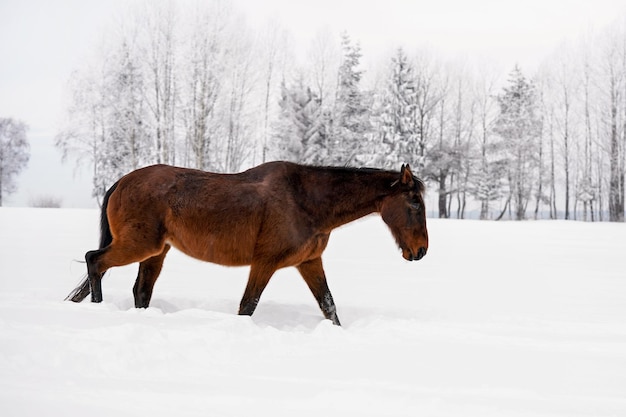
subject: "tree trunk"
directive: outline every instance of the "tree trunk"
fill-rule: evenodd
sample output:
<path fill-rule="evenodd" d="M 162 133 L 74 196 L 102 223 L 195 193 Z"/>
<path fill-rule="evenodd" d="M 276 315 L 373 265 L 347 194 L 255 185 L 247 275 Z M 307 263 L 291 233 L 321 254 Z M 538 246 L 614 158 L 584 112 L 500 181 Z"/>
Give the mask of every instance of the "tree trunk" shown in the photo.
<path fill-rule="evenodd" d="M 439 218 L 449 218 L 449 213 L 447 203 L 447 198 L 448 194 L 446 191 L 446 182 L 447 176 L 445 172 L 440 172 L 438 179 L 439 188 L 438 193 L 438 200 Z"/>
<path fill-rule="evenodd" d="M 624 217 L 623 188 L 624 184 L 623 179 L 623 175 L 620 171 L 620 151 L 617 127 L 617 92 L 614 77 L 611 80 L 611 110 L 610 153 L 610 168 L 609 191 L 609 220 L 615 222 L 624 222 Z"/>
<path fill-rule="evenodd" d="M 505 207 L 504 205 L 503 209 L 499 215 L 495 220 L 497 221 L 501 220 L 504 216 L 510 204 L 511 200 L 511 196 L 509 194 L 509 196 L 506 202 L 505 203 Z"/>

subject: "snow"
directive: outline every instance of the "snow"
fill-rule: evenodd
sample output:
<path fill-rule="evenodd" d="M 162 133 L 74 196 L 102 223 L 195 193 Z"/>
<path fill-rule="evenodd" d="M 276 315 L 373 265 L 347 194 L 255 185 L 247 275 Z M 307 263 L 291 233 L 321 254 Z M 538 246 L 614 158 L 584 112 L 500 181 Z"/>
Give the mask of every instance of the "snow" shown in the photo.
<path fill-rule="evenodd" d="M 556 221 L 494 222 L 429 219 L 430 250 L 421 262 L 404 262 L 381 218 L 373 216 L 334 231 L 323 260 L 343 327 L 338 328 L 325 321 L 306 285 L 293 268 L 280 271 L 272 279 L 253 318 L 235 315 L 247 279 L 247 268 L 226 268 L 195 261 L 173 250 L 168 255 L 149 310 L 133 309 L 132 288 L 137 266 L 114 269 L 104 278 L 102 304 L 62 302 L 84 273 L 83 254 L 98 242 L 98 212 L 94 210 L 1 208 L 0 213 L 0 413 L 6 416 L 62 415 L 67 416 L 241 416 L 249 414 L 279 416 L 626 416 L 626 224 L 588 223 Z"/>

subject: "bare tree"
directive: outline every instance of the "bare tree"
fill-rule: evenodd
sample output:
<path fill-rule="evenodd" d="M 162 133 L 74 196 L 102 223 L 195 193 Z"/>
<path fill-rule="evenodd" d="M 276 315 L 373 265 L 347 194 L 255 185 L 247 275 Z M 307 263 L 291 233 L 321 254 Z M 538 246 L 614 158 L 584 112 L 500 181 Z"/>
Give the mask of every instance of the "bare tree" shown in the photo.
<path fill-rule="evenodd" d="M 252 113 L 249 101 L 253 87 L 256 83 L 256 77 L 253 71 L 253 54 L 251 38 L 247 32 L 240 29 L 236 36 L 232 35 L 231 54 L 228 58 L 229 75 L 228 80 L 228 94 L 225 104 L 227 126 L 225 130 L 226 141 L 224 163 L 223 169 L 227 172 L 239 171 L 243 163 L 253 152 L 249 144 L 249 140 L 252 136 L 249 131 L 254 123 L 251 122 Z"/>
<path fill-rule="evenodd" d="M 583 159 L 580 186 L 576 197 L 583 202 L 583 220 L 587 221 L 589 216 L 591 221 L 595 221 L 594 210 L 594 202 L 597 197 L 597 184 L 594 184 L 594 175 L 593 168 L 594 162 L 593 157 L 594 151 L 593 147 L 594 141 L 594 122 L 592 119 L 592 100 L 591 96 L 592 84 L 592 72 L 590 56 L 587 47 L 582 51 L 582 79 L 583 101 L 584 123 L 584 132 Z"/>
<path fill-rule="evenodd" d="M 477 117 L 478 121 L 477 126 L 478 133 L 476 137 L 479 162 L 474 172 L 472 194 L 480 203 L 480 219 L 485 220 L 489 218 L 490 207 L 492 203 L 500 197 L 502 166 L 492 155 L 494 147 L 492 135 L 497 103 L 494 99 L 497 77 L 485 71 L 478 76 L 476 82 L 476 93 Z"/>
<path fill-rule="evenodd" d="M 106 119 L 106 103 L 110 102 L 106 97 L 107 87 L 105 77 L 107 71 L 106 64 L 107 60 L 103 58 L 96 63 L 85 67 L 73 73 L 69 84 L 70 96 L 70 102 L 66 111 L 64 126 L 55 137 L 55 146 L 61 150 L 64 161 L 71 157 L 75 159 L 76 165 L 86 164 L 91 165 L 93 187 L 92 194 L 98 201 L 104 195 L 107 187 L 111 185 L 103 177 L 102 167 L 101 163 L 104 158 L 107 143 L 108 123 Z"/>
<path fill-rule="evenodd" d="M 261 49 L 262 59 L 265 65 L 265 69 L 263 77 L 263 118 L 262 129 L 261 152 L 261 162 L 266 162 L 268 157 L 270 132 L 270 119 L 272 115 L 272 104 L 275 102 L 271 99 L 277 90 L 279 71 L 284 71 L 285 59 L 288 52 L 289 34 L 276 22 L 273 21 L 268 23 L 267 27 L 262 40 Z"/>
<path fill-rule="evenodd" d="M 473 137 L 476 130 L 478 103 L 472 89 L 472 81 L 465 65 L 453 72 L 453 91 L 452 95 L 454 102 L 452 113 L 453 127 L 451 144 L 452 148 L 451 152 L 452 158 L 450 181 L 450 197 L 448 201 L 448 213 L 451 213 L 452 197 L 455 194 L 457 203 L 456 218 L 464 219 L 467 203 L 467 194 L 469 190 L 469 180 L 475 160 L 474 142 Z"/>
<path fill-rule="evenodd" d="M 437 107 L 439 103 L 444 97 L 446 83 L 440 78 L 441 70 L 435 60 L 426 52 L 422 51 L 415 59 L 415 72 L 416 104 L 414 118 L 413 116 L 414 129 L 417 133 L 417 148 L 414 156 L 417 162 L 417 172 L 423 171 L 425 167 L 426 150 L 432 131 L 432 123 L 435 119 Z"/>
<path fill-rule="evenodd" d="M 566 45 L 563 45 L 557 56 L 553 65 L 552 76 L 550 80 L 554 93 L 552 98 L 555 124 L 560 140 L 560 146 L 564 179 L 564 219 L 568 220 L 571 216 L 571 209 L 570 204 L 572 200 L 573 176 L 573 160 L 572 156 L 576 127 L 573 121 L 575 115 L 573 107 L 577 97 L 575 73 L 572 69 L 574 66 L 574 59 L 570 56 L 569 49 Z"/>
<path fill-rule="evenodd" d="M 321 29 L 315 36 L 312 41 L 310 46 L 311 68 L 311 75 L 314 92 L 320 100 L 320 106 L 328 108 L 332 108 L 334 104 L 332 101 L 336 94 L 337 78 L 336 68 L 338 68 L 341 60 L 339 51 L 336 45 L 335 36 L 327 29 Z"/>
<path fill-rule="evenodd" d="M 63 160 L 71 156 L 76 158 L 77 164 L 87 163 L 92 165 L 93 196 L 99 199 L 120 176 L 150 161 L 150 149 L 149 138 L 144 121 L 147 113 L 143 94 L 145 81 L 135 48 L 134 39 L 131 33 L 122 32 L 119 39 L 109 44 L 103 44 L 101 48 L 101 57 L 94 63 L 74 73 L 70 84 L 71 96 L 65 125 L 55 138 L 55 144 L 63 153 Z"/>
<path fill-rule="evenodd" d="M 152 116 L 151 125 L 153 133 L 154 149 L 154 160 L 158 163 L 176 163 L 175 139 L 176 101 L 177 87 L 175 75 L 177 70 L 176 61 L 176 31 L 178 14 L 173 2 L 163 4 L 151 5 L 146 4 L 140 15 L 143 20 L 139 23 L 143 29 L 144 45 L 144 59 L 147 64 L 147 85 L 152 86 L 146 89 L 146 98 Z"/>
<path fill-rule="evenodd" d="M 188 27 L 185 36 L 187 47 L 183 49 L 187 64 L 180 67 L 180 85 L 179 110 L 185 131 L 184 164 L 200 169 L 210 169 L 215 161 L 211 161 L 211 155 L 215 150 L 217 139 L 217 127 L 216 104 L 222 88 L 224 71 L 226 70 L 224 43 L 227 37 L 226 30 L 230 12 L 219 4 L 211 4 L 208 9 L 198 7 L 190 18 L 192 23 Z"/>
<path fill-rule="evenodd" d="M 621 40 L 619 34 L 614 34 L 609 38 L 602 58 L 603 70 L 602 78 L 604 95 L 603 103 L 608 139 L 609 175 L 609 221 L 624 222 L 624 152 L 620 137 L 624 133 L 620 131 L 620 105 L 622 104 L 620 96 L 624 93 L 624 71 L 622 60 Z"/>

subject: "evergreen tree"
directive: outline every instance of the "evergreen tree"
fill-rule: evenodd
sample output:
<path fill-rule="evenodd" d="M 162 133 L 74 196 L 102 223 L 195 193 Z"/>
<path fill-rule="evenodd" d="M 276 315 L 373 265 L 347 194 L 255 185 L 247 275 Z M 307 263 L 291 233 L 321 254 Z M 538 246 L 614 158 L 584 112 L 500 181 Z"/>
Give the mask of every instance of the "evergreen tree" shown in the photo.
<path fill-rule="evenodd" d="M 417 136 L 414 129 L 415 125 L 416 93 L 415 88 L 414 71 L 401 47 L 393 58 L 386 87 L 383 93 L 380 114 L 378 118 L 378 134 L 382 144 L 383 152 L 378 148 L 382 166 L 392 168 L 401 163 L 412 160 L 416 152 L 416 144 Z"/>
<path fill-rule="evenodd" d="M 526 209 L 531 196 L 538 161 L 537 154 L 537 142 L 540 132 L 541 121 L 536 112 L 536 97 L 534 85 L 522 73 L 517 65 L 510 75 L 509 81 L 503 92 L 498 98 L 500 113 L 496 121 L 495 132 L 502 138 L 501 151 L 508 165 L 507 177 L 509 186 L 509 196 L 506 204 L 513 204 L 516 219 L 520 220 L 525 218 Z"/>
<path fill-rule="evenodd" d="M 481 165 L 478 170 L 474 175 L 470 192 L 481 204 L 480 215 L 481 220 L 488 219 L 490 207 L 490 204 L 499 200 L 502 196 L 503 178 L 506 178 L 507 166 L 504 160 L 491 160 L 486 154 L 481 160 Z"/>
<path fill-rule="evenodd" d="M 341 40 L 342 56 L 342 61 L 338 71 L 338 82 L 333 120 L 331 120 L 329 128 L 332 132 L 331 148 L 329 152 L 331 156 L 330 163 L 339 164 L 348 164 L 355 160 L 365 145 L 365 136 L 371 130 L 367 98 L 359 89 L 362 73 L 358 68 L 360 63 L 361 51 L 359 44 L 353 44 L 348 35 L 344 33 Z"/>
<path fill-rule="evenodd" d="M 275 128 L 275 137 L 278 147 L 279 157 L 290 161 L 311 164 L 323 164 L 328 159 L 327 155 L 326 138 L 320 100 L 317 96 L 309 87 L 305 87 L 301 78 L 292 88 L 286 87 L 285 82 L 281 84 L 280 116 Z"/>

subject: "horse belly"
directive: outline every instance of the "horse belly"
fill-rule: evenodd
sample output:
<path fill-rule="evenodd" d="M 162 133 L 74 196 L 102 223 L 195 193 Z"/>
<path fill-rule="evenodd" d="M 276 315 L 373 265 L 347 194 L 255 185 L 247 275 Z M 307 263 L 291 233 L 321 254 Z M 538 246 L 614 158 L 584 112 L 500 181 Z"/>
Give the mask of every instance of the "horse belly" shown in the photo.
<path fill-rule="evenodd" d="M 167 239 L 171 244 L 182 252 L 194 258 L 204 261 L 227 266 L 240 266 L 249 265 L 252 261 L 252 257 L 254 249 L 254 245 L 246 244 L 245 239 L 237 239 L 234 235 L 229 237 L 212 234 L 187 233 L 184 237 L 178 236 L 172 236 Z"/>

